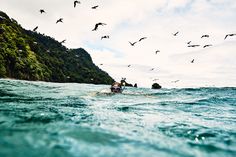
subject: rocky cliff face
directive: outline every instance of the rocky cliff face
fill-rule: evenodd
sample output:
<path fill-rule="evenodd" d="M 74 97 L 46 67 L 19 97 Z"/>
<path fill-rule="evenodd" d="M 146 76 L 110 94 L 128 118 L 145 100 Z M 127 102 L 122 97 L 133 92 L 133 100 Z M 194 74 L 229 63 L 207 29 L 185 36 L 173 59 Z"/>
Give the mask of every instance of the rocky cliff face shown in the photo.
<path fill-rule="evenodd" d="M 85 50 L 81 48 L 75 49 L 69 49 L 64 46 L 53 38 L 38 33 L 23 29 L 14 19 L 10 19 L 6 14 L 0 11 L 0 78 L 11 78 L 29 80 L 36 80 L 58 82 L 74 82 L 83 83 L 106 84 L 111 84 L 114 80 L 105 72 L 100 69 L 94 64 L 90 55 Z"/>

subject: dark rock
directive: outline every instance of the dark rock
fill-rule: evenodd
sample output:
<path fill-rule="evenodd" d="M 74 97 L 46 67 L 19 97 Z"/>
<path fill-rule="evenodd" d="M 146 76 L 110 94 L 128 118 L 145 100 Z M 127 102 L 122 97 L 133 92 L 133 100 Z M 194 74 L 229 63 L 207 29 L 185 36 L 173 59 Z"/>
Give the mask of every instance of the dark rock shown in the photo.
<path fill-rule="evenodd" d="M 129 83 L 126 82 L 125 79 L 123 79 L 120 81 L 123 87 L 124 83 L 126 87 L 133 87 L 133 85 Z"/>
<path fill-rule="evenodd" d="M 154 83 L 152 86 L 152 89 L 161 89 L 162 88 L 158 83 Z"/>

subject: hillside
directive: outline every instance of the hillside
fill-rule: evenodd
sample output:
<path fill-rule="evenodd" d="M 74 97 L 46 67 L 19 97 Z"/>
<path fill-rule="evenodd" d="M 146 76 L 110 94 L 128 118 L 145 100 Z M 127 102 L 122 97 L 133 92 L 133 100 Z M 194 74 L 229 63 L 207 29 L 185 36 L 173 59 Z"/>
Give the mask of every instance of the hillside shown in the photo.
<path fill-rule="evenodd" d="M 105 72 L 100 69 L 93 63 L 92 59 L 89 54 L 85 50 L 81 48 L 75 49 L 69 49 L 64 46 L 53 38 L 38 33 L 23 29 L 14 19 L 10 19 L 7 14 L 0 11 L 0 78 L 11 78 L 27 80 L 35 80 L 57 82 L 74 82 L 83 83 L 106 84 L 111 84 L 114 80 Z"/>

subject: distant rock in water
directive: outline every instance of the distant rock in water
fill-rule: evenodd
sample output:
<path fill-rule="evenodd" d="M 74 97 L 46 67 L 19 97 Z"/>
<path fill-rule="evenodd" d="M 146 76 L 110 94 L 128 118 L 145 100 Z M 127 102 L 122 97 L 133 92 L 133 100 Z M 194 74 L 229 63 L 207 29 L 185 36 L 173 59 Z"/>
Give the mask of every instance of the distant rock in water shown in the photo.
<path fill-rule="evenodd" d="M 122 85 L 124 85 L 128 87 L 133 87 L 133 85 L 129 83 L 127 83 L 125 79 L 123 79 L 120 81 Z"/>
<path fill-rule="evenodd" d="M 152 83 L 152 89 L 161 89 L 162 88 L 158 83 L 154 83 L 153 85 Z"/>
<path fill-rule="evenodd" d="M 0 78 L 12 78 L 24 80 L 35 80 L 55 82 L 73 82 L 82 83 L 105 84 L 111 84 L 115 81 L 108 74 L 97 67 L 93 62 L 91 57 L 88 52 L 81 48 L 75 49 L 69 49 L 64 46 L 59 42 L 52 38 L 39 33 L 26 30 L 19 25 L 14 19 L 10 19 L 5 13 L 0 11 Z"/>
<path fill-rule="evenodd" d="M 137 83 L 136 84 L 135 82 L 134 87 L 137 88 Z"/>

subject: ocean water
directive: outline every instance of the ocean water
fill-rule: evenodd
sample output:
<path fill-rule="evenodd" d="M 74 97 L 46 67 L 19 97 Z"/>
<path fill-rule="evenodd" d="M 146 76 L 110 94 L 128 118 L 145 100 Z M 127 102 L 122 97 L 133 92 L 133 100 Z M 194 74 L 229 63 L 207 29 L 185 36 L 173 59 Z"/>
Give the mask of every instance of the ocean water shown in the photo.
<path fill-rule="evenodd" d="M 126 88 L 122 94 L 113 94 L 109 92 L 109 86 L 101 85 L 94 85 L 70 83 L 64 84 L 55 83 L 35 82 L 0 79 L 0 156 L 3 157 L 196 157 L 236 157 L 236 88 L 200 88 L 170 89 L 153 90 L 142 88 Z"/>

